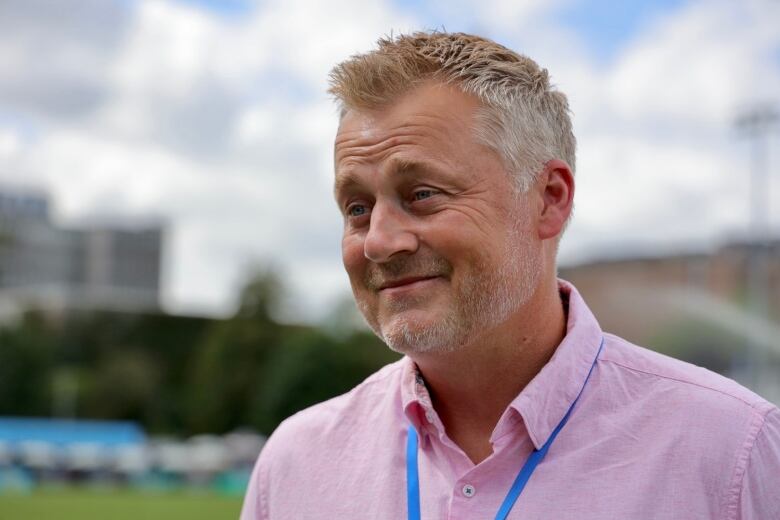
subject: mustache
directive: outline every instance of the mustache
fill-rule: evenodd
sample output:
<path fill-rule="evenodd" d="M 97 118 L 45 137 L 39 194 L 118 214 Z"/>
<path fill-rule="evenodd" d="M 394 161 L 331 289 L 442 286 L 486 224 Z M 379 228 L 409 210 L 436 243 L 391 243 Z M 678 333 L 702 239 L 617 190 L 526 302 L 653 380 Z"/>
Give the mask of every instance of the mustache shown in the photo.
<path fill-rule="evenodd" d="M 452 272 L 452 265 L 442 257 L 428 254 L 424 255 L 417 254 L 410 256 L 401 256 L 380 264 L 370 263 L 364 277 L 364 285 L 371 290 L 376 291 L 386 283 L 405 278 L 438 276 L 449 277 Z"/>

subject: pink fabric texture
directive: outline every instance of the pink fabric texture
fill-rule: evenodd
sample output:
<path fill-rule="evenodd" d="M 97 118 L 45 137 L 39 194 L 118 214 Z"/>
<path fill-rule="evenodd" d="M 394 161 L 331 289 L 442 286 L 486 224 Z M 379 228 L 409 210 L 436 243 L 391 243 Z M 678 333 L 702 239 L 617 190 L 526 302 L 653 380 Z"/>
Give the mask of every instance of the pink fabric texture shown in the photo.
<path fill-rule="evenodd" d="M 746 519 L 780 520 L 780 409 L 734 382 L 702 368 L 658 354 L 601 331 L 597 321 L 572 285 L 560 280 L 561 295 L 569 300 L 567 334 L 549 362 L 509 405 L 492 433 L 493 454 L 477 466 L 449 439 L 412 362 L 408 357 L 385 367 L 346 394 L 304 410 L 284 421 L 270 438 L 259 457 L 248 488 L 241 516 L 241 520 L 324 519 L 406 519 L 405 449 L 408 425 L 413 423 L 420 436 L 419 464 L 422 519 L 472 520 L 493 518 L 518 472 L 532 450 L 542 446 L 573 402 L 584 382 L 603 337 L 604 346 L 589 381 L 568 422 L 532 476 L 508 518 L 517 520 L 562 519 Z"/>

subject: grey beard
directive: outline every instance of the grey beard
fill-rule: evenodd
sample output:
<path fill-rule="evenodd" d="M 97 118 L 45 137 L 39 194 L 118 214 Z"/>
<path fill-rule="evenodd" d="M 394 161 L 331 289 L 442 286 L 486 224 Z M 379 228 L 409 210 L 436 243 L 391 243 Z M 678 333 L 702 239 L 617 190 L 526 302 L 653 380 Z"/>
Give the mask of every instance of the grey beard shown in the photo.
<path fill-rule="evenodd" d="M 444 353 L 455 351 L 474 339 L 480 334 L 501 324 L 529 300 L 539 281 L 541 270 L 538 258 L 530 258 L 529 248 L 522 249 L 516 241 L 505 256 L 512 262 L 503 264 L 496 273 L 483 268 L 477 276 L 471 279 L 460 295 L 455 295 L 454 307 L 449 314 L 432 325 L 421 326 L 407 320 L 386 327 L 370 324 L 375 333 L 393 350 L 403 354 L 439 352 Z"/>
<path fill-rule="evenodd" d="M 431 325 L 425 326 L 406 320 L 384 326 L 371 317 L 367 306 L 359 303 L 360 310 L 375 334 L 393 350 L 403 354 L 440 352 L 445 353 L 457 350 L 485 332 L 503 323 L 529 300 L 534 293 L 540 280 L 543 267 L 541 253 L 535 250 L 523 230 L 525 220 L 519 213 L 511 218 L 516 224 L 507 237 L 502 257 L 506 260 L 496 271 L 487 266 L 480 266 L 471 278 L 465 281 L 459 294 L 454 294 L 448 314 Z M 378 266 L 368 272 L 365 282 L 368 287 L 378 286 L 383 275 L 400 276 L 409 273 L 452 273 L 452 266 L 444 258 L 424 256 L 400 258 L 396 263 Z M 402 312 L 405 308 L 395 308 L 394 312 Z"/>

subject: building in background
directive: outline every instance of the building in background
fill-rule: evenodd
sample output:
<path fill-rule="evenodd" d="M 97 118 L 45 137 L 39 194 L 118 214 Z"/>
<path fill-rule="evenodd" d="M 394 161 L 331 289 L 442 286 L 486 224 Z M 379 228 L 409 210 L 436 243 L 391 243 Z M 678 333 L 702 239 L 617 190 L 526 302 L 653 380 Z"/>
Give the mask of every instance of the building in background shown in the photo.
<path fill-rule="evenodd" d="M 25 193 L 0 190 L 0 320 L 13 318 L 26 308 L 37 307 L 56 312 L 74 309 L 102 309 L 132 311 L 159 311 L 159 301 L 163 227 L 158 223 L 138 222 L 129 220 L 67 229 L 56 226 L 50 219 L 48 198 L 45 194 L 30 192 Z"/>
<path fill-rule="evenodd" d="M 575 284 L 599 320 L 603 330 L 617 334 L 631 341 L 728 375 L 774 402 L 780 402 L 780 273 L 780 239 L 760 242 L 732 241 L 713 251 L 702 253 L 673 253 L 655 256 L 629 256 L 613 259 L 602 259 L 560 269 L 560 276 Z M 757 264 L 762 267 L 762 294 L 757 306 L 751 290 Z"/>

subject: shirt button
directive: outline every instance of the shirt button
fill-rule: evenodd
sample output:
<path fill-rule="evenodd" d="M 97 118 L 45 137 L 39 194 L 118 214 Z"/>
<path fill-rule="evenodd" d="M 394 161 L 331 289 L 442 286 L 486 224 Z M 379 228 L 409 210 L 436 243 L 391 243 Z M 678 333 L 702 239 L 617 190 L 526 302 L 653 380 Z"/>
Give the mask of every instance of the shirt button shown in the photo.
<path fill-rule="evenodd" d="M 468 484 L 463 486 L 462 491 L 463 495 L 468 498 L 470 498 L 474 496 L 476 492 L 475 486 Z"/>

